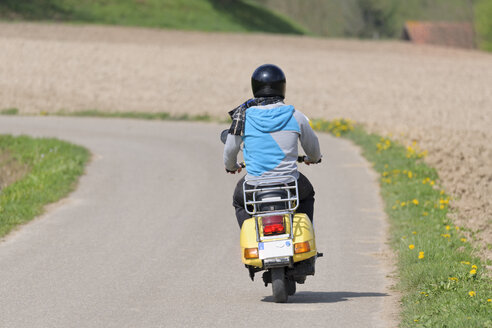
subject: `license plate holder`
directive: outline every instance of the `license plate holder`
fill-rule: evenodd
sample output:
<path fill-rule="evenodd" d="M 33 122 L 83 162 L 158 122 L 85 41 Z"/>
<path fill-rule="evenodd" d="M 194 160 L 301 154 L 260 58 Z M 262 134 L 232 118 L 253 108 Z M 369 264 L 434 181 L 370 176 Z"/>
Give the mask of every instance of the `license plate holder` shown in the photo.
<path fill-rule="evenodd" d="M 275 241 L 261 242 L 258 244 L 259 254 L 259 259 L 264 259 L 278 257 L 293 256 L 293 245 L 292 240 L 288 239 L 289 240 L 279 240 Z"/>

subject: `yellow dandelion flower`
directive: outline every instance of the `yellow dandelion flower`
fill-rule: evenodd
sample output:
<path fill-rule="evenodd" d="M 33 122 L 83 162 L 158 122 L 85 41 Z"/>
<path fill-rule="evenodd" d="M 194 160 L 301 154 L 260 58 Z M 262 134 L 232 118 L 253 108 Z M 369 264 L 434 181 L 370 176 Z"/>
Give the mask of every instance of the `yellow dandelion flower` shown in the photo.
<path fill-rule="evenodd" d="M 487 299 L 487 302 L 492 302 L 492 299 Z"/>
<path fill-rule="evenodd" d="M 401 202 L 401 204 L 400 204 L 402 207 L 406 205 L 406 202 Z"/>
<path fill-rule="evenodd" d="M 460 239 L 462 242 L 466 242 L 468 240 L 466 238 L 462 238 Z"/>
<path fill-rule="evenodd" d="M 440 191 L 440 195 L 442 195 L 446 192 L 443 190 L 442 190 Z"/>
<path fill-rule="evenodd" d="M 432 186 L 435 185 L 435 181 L 430 181 L 430 185 Z"/>
<path fill-rule="evenodd" d="M 430 214 L 427 212 L 423 212 L 422 216 L 423 214 L 423 216 L 427 216 Z"/>
<path fill-rule="evenodd" d="M 476 292 L 475 291 L 471 291 L 468 293 L 470 297 L 472 297 L 476 296 Z"/>
<path fill-rule="evenodd" d="M 462 261 L 459 263 L 463 264 L 470 265 L 470 262 L 466 261 Z"/>
<path fill-rule="evenodd" d="M 410 250 L 412 250 L 416 247 L 412 244 L 411 244 L 408 246 Z"/>
<path fill-rule="evenodd" d="M 419 203 L 420 202 L 416 199 L 413 199 L 412 202 L 413 204 L 418 205 Z"/>
<path fill-rule="evenodd" d="M 475 265 L 470 266 L 473 268 L 471 269 L 477 269 L 477 266 Z"/>
<path fill-rule="evenodd" d="M 459 231 L 461 229 L 457 226 L 455 227 L 456 231 Z"/>
<path fill-rule="evenodd" d="M 460 280 L 456 277 L 449 277 L 448 279 L 451 281 L 457 281 Z"/>
<path fill-rule="evenodd" d="M 448 224 L 445 228 L 446 230 L 450 230 L 450 226 Z"/>
<path fill-rule="evenodd" d="M 410 180 L 413 176 L 413 174 L 410 170 L 408 173 L 408 178 L 410 178 Z"/>
<path fill-rule="evenodd" d="M 472 275 L 476 275 L 477 270 L 476 269 L 472 269 L 472 271 L 471 269 L 469 273 Z"/>
<path fill-rule="evenodd" d="M 421 259 L 422 259 L 426 256 L 424 256 L 424 252 L 422 251 L 420 252 L 419 253 L 418 258 Z"/>
<path fill-rule="evenodd" d="M 418 233 L 416 231 L 412 231 L 412 235 L 413 233 L 414 235 Z"/>
<path fill-rule="evenodd" d="M 450 234 L 441 234 L 442 237 L 446 238 L 450 238 L 451 237 Z"/>
<path fill-rule="evenodd" d="M 398 207 L 395 205 L 391 208 L 394 210 Z"/>

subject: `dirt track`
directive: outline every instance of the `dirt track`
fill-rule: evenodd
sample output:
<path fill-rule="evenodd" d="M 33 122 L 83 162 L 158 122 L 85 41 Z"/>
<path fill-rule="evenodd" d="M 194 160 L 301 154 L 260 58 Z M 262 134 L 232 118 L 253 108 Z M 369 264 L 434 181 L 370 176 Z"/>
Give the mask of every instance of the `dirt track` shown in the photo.
<path fill-rule="evenodd" d="M 352 118 L 383 134 L 389 133 L 407 143 L 416 140 L 422 148 L 429 151 L 428 162 L 438 168 L 444 187 L 455 196 L 452 205 L 460 208 L 461 216 L 455 219 L 457 223 L 481 231 L 482 244 L 492 241 L 492 143 L 492 55 L 478 52 L 412 45 L 398 42 L 368 42 L 260 35 L 211 34 L 108 27 L 24 24 L 4 24 L 0 25 L 0 108 L 17 107 L 24 113 L 54 112 L 60 110 L 96 109 L 114 111 L 165 111 L 175 113 L 206 113 L 225 117 L 227 111 L 250 96 L 249 78 L 253 69 L 263 63 L 272 62 L 281 66 L 286 73 L 288 81 L 287 101 L 310 116 L 327 118 L 342 117 Z M 492 258 L 490 249 L 486 257 Z"/>

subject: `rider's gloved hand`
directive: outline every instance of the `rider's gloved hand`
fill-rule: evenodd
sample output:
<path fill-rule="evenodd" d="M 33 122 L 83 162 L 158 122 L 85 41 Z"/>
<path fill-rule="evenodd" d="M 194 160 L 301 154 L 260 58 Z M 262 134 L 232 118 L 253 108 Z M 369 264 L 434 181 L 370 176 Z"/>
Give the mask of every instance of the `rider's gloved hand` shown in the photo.
<path fill-rule="evenodd" d="M 242 166 L 238 163 L 236 163 L 236 170 L 230 171 L 232 170 L 227 170 L 229 169 L 225 168 L 226 172 L 231 174 L 235 174 L 236 172 L 239 173 L 242 171 Z"/>
<path fill-rule="evenodd" d="M 304 156 L 304 163 L 307 165 L 313 164 L 317 164 L 321 162 L 321 157 L 317 162 L 313 162 L 312 160 L 310 160 L 308 156 Z"/>

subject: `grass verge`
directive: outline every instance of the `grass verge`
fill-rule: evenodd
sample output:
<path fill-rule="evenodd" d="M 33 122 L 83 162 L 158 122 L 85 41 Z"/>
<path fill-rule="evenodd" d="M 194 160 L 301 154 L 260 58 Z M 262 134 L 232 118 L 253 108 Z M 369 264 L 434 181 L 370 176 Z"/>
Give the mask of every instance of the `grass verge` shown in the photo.
<path fill-rule="evenodd" d="M 11 184 L 0 191 L 0 237 L 4 236 L 16 226 L 29 221 L 42 213 L 45 205 L 58 200 L 74 189 L 78 177 L 83 173 L 85 165 L 89 158 L 89 153 L 85 148 L 55 139 L 49 139 L 43 138 L 37 139 L 25 136 L 16 137 L 5 135 L 0 135 L 0 153 L 7 152 L 19 163 L 28 167 L 28 173 L 21 179 Z"/>
<path fill-rule="evenodd" d="M 454 225 L 447 216 L 450 197 L 437 187 L 439 179 L 436 170 L 426 165 L 422 159 L 427 154 L 415 145 L 405 147 L 385 137 L 367 133 L 361 126 L 355 125 L 349 120 L 318 121 L 313 121 L 313 127 L 317 130 L 331 133 L 338 137 L 345 137 L 361 147 L 363 155 L 373 166 L 374 170 L 380 174 L 381 192 L 391 224 L 391 244 L 398 254 L 399 283 L 398 288 L 403 293 L 401 327 L 492 327 L 492 280 L 486 273 L 486 264 L 474 255 L 474 248 L 464 236 L 460 227 Z"/>
<path fill-rule="evenodd" d="M 8 108 L 0 110 L 0 114 L 3 115 L 17 115 L 19 112 L 20 111 L 16 108 Z"/>
<path fill-rule="evenodd" d="M 46 116 L 50 115 L 59 116 L 91 117 L 118 118 L 142 119 L 148 120 L 161 120 L 184 121 L 212 121 L 215 119 L 207 114 L 192 115 L 184 114 L 175 115 L 165 112 L 148 113 L 146 112 L 107 112 L 99 110 L 84 110 L 82 111 L 72 111 L 74 112 L 59 111 L 53 114 L 42 112 L 41 115 Z"/>

